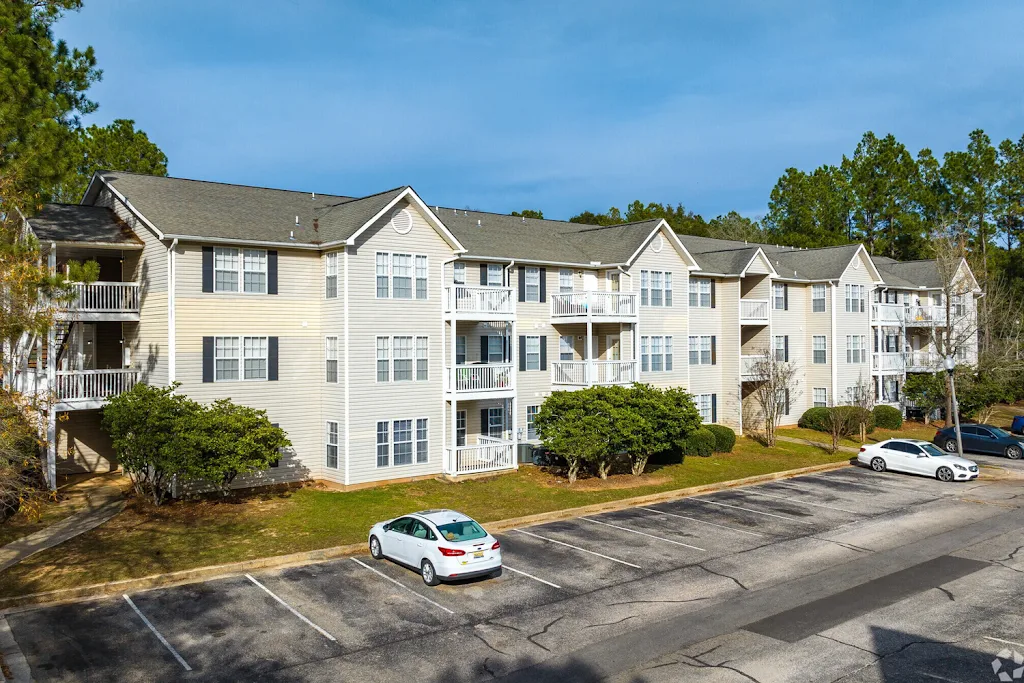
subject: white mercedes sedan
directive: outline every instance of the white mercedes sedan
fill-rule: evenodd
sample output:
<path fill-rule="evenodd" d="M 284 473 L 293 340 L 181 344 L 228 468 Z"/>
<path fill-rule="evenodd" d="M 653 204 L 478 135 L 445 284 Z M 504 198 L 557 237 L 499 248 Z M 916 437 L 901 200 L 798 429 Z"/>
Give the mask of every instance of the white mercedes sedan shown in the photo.
<path fill-rule="evenodd" d="M 500 576 L 502 567 L 500 543 L 471 518 L 459 512 L 445 509 L 423 511 L 375 524 L 369 532 L 369 551 L 374 559 L 387 558 L 418 571 L 427 585 L 436 586 L 441 582 L 489 575 Z"/>
<path fill-rule="evenodd" d="M 870 466 L 876 473 L 890 470 L 924 475 L 936 478 L 943 482 L 972 480 L 978 477 L 979 469 L 977 463 L 943 451 L 928 441 L 910 439 L 889 439 L 878 443 L 865 445 L 861 447 L 857 457 L 859 463 Z"/>

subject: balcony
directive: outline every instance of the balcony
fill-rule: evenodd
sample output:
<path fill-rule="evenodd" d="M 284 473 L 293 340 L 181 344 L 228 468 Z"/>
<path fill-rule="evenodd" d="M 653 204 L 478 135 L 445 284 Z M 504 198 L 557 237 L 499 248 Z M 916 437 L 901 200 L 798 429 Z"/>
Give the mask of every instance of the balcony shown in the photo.
<path fill-rule="evenodd" d="M 740 299 L 740 323 L 743 325 L 767 325 L 769 321 L 769 300 L 744 299 Z"/>
<path fill-rule="evenodd" d="M 108 398 L 121 394 L 131 389 L 139 380 L 139 371 L 134 369 L 117 369 L 56 371 L 53 391 L 49 391 L 46 371 L 30 370 L 16 374 L 14 385 L 15 390 L 45 400 L 52 400 L 57 411 L 93 409 L 101 408 Z"/>
<path fill-rule="evenodd" d="M 753 381 L 761 375 L 757 368 L 757 363 L 766 357 L 762 354 L 756 355 L 745 355 L 741 356 L 741 381 Z"/>
<path fill-rule="evenodd" d="M 911 372 L 936 372 L 942 369 L 943 365 L 943 359 L 938 353 L 926 351 L 915 351 L 905 354 L 905 363 L 906 371 Z"/>
<path fill-rule="evenodd" d="M 637 293 L 584 291 L 551 295 L 551 319 L 552 323 L 563 322 L 634 322 L 638 319 L 638 297 Z"/>
<path fill-rule="evenodd" d="M 74 298 L 69 304 L 63 305 L 58 313 L 59 318 L 78 321 L 138 321 L 140 313 L 140 296 L 138 282 L 94 282 L 92 283 L 72 283 Z"/>
<path fill-rule="evenodd" d="M 483 436 L 479 436 L 477 445 L 444 448 L 444 472 L 449 475 L 456 476 L 516 468 L 517 464 L 515 456 L 515 442 Z"/>
<path fill-rule="evenodd" d="M 472 320 L 498 320 L 511 319 L 515 313 L 515 297 L 512 287 L 497 287 L 456 285 L 445 287 L 445 312 L 457 319 Z"/>
<path fill-rule="evenodd" d="M 876 325 L 891 326 L 931 326 L 938 325 L 942 326 L 946 324 L 946 307 L 941 305 L 910 305 L 887 303 L 872 303 L 872 323 Z"/>
<path fill-rule="evenodd" d="M 871 359 L 871 369 L 873 373 L 885 373 L 889 372 L 900 373 L 904 372 L 906 367 L 904 354 L 897 352 L 877 352 L 872 354 Z"/>
<path fill-rule="evenodd" d="M 552 384 L 571 387 L 585 387 L 597 385 L 628 385 L 639 381 L 638 372 L 638 365 L 636 361 L 602 361 L 596 360 L 591 363 L 587 361 L 552 361 L 552 373 L 551 380 Z"/>
<path fill-rule="evenodd" d="M 491 397 L 505 397 L 510 396 L 514 393 L 513 376 L 515 369 L 512 364 L 470 364 L 468 365 L 459 365 L 454 368 L 446 368 L 445 381 L 445 393 L 456 393 L 460 399 L 481 399 Z"/>

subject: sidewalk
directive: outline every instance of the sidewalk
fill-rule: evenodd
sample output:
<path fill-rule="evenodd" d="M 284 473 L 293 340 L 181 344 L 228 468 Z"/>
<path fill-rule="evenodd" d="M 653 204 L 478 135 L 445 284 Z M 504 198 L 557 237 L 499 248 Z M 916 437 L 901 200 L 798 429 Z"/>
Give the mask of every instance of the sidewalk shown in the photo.
<path fill-rule="evenodd" d="M 14 541 L 0 548 L 0 572 L 37 553 L 50 548 L 103 524 L 123 509 L 124 498 L 117 475 L 103 475 L 82 480 L 69 484 L 61 492 L 70 499 L 65 504 L 81 506 L 81 510 L 41 530 Z"/>

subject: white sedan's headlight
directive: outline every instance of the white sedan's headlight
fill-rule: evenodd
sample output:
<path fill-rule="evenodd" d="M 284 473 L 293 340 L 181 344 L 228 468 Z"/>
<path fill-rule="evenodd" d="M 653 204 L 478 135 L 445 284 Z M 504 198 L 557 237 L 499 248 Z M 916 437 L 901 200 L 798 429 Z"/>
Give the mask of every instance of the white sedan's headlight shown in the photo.
<path fill-rule="evenodd" d="M 954 464 L 954 467 L 959 470 L 966 471 L 967 471 L 967 467 L 964 466 L 959 464 Z"/>

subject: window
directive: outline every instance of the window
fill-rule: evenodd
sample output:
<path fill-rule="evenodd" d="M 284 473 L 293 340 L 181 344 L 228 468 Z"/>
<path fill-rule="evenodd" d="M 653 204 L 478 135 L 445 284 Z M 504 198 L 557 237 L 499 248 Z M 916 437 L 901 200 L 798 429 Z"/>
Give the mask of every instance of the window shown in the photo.
<path fill-rule="evenodd" d="M 537 267 L 525 267 L 525 300 L 528 302 L 540 302 L 540 269 Z"/>
<path fill-rule="evenodd" d="M 572 293 L 574 289 L 573 280 L 573 273 L 571 269 L 559 269 L 559 293 Z"/>
<path fill-rule="evenodd" d="M 214 247 L 214 292 L 232 292 L 267 293 L 268 251 L 261 249 L 243 249 L 220 247 Z"/>
<path fill-rule="evenodd" d="M 215 337 L 214 346 L 215 370 L 215 381 L 260 380 L 268 380 L 268 337 Z"/>
<path fill-rule="evenodd" d="M 487 363 L 505 363 L 504 345 L 504 337 L 500 335 L 487 335 L 487 357 L 481 360 Z"/>
<path fill-rule="evenodd" d="M 499 439 L 503 437 L 504 427 L 504 409 L 500 407 L 487 408 L 487 423 L 486 428 L 487 436 Z"/>
<path fill-rule="evenodd" d="M 465 262 L 455 262 L 453 265 L 453 283 L 462 285 L 466 284 L 466 266 Z"/>
<path fill-rule="evenodd" d="M 393 347 L 393 381 L 397 382 L 402 381 L 411 381 L 413 378 L 413 337 L 409 336 L 397 336 L 392 339 Z"/>
<path fill-rule="evenodd" d="M 326 454 L 325 462 L 326 466 L 333 469 L 337 469 L 339 465 L 339 423 L 335 421 L 326 421 Z"/>
<path fill-rule="evenodd" d="M 773 303 L 773 308 L 776 310 L 786 310 L 786 286 L 782 283 L 775 283 L 772 285 L 773 297 L 772 295 Z"/>
<path fill-rule="evenodd" d="M 392 429 L 393 463 L 396 466 L 412 464 L 413 460 L 412 420 L 394 420 Z"/>
<path fill-rule="evenodd" d="M 239 292 L 239 253 L 237 248 L 214 247 L 214 274 L 215 292 Z"/>
<path fill-rule="evenodd" d="M 338 336 L 327 336 L 325 339 L 325 357 L 326 369 L 325 382 L 338 383 Z"/>
<path fill-rule="evenodd" d="M 671 288 L 672 284 L 672 274 L 664 271 L 651 271 L 641 270 L 641 305 L 648 305 L 653 307 L 672 306 Z"/>
<path fill-rule="evenodd" d="M 486 286 L 503 286 L 503 267 L 499 264 L 487 264 L 487 277 Z"/>
<path fill-rule="evenodd" d="M 963 361 L 967 359 L 968 355 L 968 347 L 962 344 L 957 347 L 955 351 L 955 355 L 957 359 Z"/>
<path fill-rule="evenodd" d="M 953 295 L 953 300 L 954 316 L 958 318 L 965 316 L 967 309 L 967 300 L 965 295 Z M 941 306 L 941 291 L 938 295 L 937 305 Z"/>
<path fill-rule="evenodd" d="M 325 298 L 336 298 L 338 295 L 338 252 L 326 253 L 325 272 Z"/>
<path fill-rule="evenodd" d="M 429 297 L 427 296 L 428 268 L 428 258 L 424 255 L 415 255 L 415 274 L 416 280 L 415 284 L 416 290 L 416 299 L 421 300 L 425 300 Z"/>
<path fill-rule="evenodd" d="M 376 337 L 376 344 L 377 372 L 377 382 L 388 382 L 390 378 L 390 356 L 389 352 L 390 346 L 390 337 Z"/>
<path fill-rule="evenodd" d="M 783 362 L 787 361 L 787 354 L 786 352 L 787 340 L 786 336 L 774 336 L 773 344 L 774 356 L 775 361 L 779 362 Z"/>
<path fill-rule="evenodd" d="M 244 249 L 243 254 L 243 291 L 249 293 L 267 293 L 267 250 Z"/>
<path fill-rule="evenodd" d="M 693 336 L 689 337 L 689 361 L 691 365 L 709 365 L 713 364 L 713 356 L 712 349 L 713 347 L 712 336 L 707 335 L 701 336 Z"/>
<path fill-rule="evenodd" d="M 540 336 L 528 336 L 525 338 L 526 344 L 526 370 L 540 370 Z"/>
<path fill-rule="evenodd" d="M 867 337 L 862 335 L 847 335 L 846 340 L 847 363 L 862 363 L 867 362 L 868 352 Z"/>
<path fill-rule="evenodd" d="M 616 271 L 608 271 L 607 276 L 607 281 L 608 291 L 615 292 L 619 292 L 621 287 L 621 282 L 620 273 Z"/>
<path fill-rule="evenodd" d="M 408 254 L 392 254 L 392 298 L 399 299 L 412 299 L 412 255 Z"/>
<path fill-rule="evenodd" d="M 535 426 L 535 419 L 540 409 L 539 405 L 526 406 L 527 440 L 536 440 L 538 437 Z"/>
<path fill-rule="evenodd" d="M 377 298 L 389 298 L 390 294 L 389 265 L 389 257 L 388 253 L 376 252 L 376 294 Z"/>
<path fill-rule="evenodd" d="M 713 420 L 712 400 L 713 394 L 701 394 L 697 396 L 697 405 L 700 416 L 703 423 L 711 423 Z"/>
<path fill-rule="evenodd" d="M 813 407 L 818 408 L 827 407 L 827 388 L 813 388 Z"/>
<path fill-rule="evenodd" d="M 456 339 L 456 364 L 461 365 L 466 363 L 466 349 L 467 341 L 466 336 L 458 336 Z"/>
<path fill-rule="evenodd" d="M 845 284 L 845 296 L 846 312 L 864 312 L 866 299 L 866 287 L 863 285 Z"/>
<path fill-rule="evenodd" d="M 467 430 L 467 412 L 464 410 L 459 410 L 456 414 L 456 442 L 457 446 L 466 446 Z"/>
<path fill-rule="evenodd" d="M 704 278 L 692 278 L 689 282 L 689 303 L 691 308 L 710 308 L 712 300 L 711 292 L 712 290 L 712 280 Z"/>
<path fill-rule="evenodd" d="M 812 362 L 816 364 L 822 364 L 827 363 L 827 356 L 826 337 L 823 335 L 815 335 L 812 339 Z"/>
<path fill-rule="evenodd" d="M 641 371 L 659 372 L 672 370 L 673 361 L 672 356 L 672 336 L 641 336 Z"/>
<path fill-rule="evenodd" d="M 418 464 L 427 463 L 429 459 L 429 454 L 428 421 L 425 417 L 416 420 L 416 461 Z"/>
<path fill-rule="evenodd" d="M 574 361 L 574 337 L 571 335 L 561 335 L 559 338 L 559 357 L 560 361 Z"/>
<path fill-rule="evenodd" d="M 821 313 L 825 312 L 825 285 L 811 285 L 811 310 L 816 313 Z"/>
<path fill-rule="evenodd" d="M 415 341 L 416 345 L 415 351 L 416 355 L 416 381 L 427 381 L 429 377 L 428 346 L 428 338 L 424 336 L 418 336 Z"/>
<path fill-rule="evenodd" d="M 243 337 L 243 354 L 244 380 L 266 380 L 268 365 L 268 337 Z"/>
<path fill-rule="evenodd" d="M 377 467 L 388 467 L 390 463 L 389 436 L 389 421 L 377 421 L 377 428 L 376 451 L 376 461 Z"/>
<path fill-rule="evenodd" d="M 215 381 L 230 381 L 239 379 L 239 341 L 237 337 L 215 337 Z"/>

